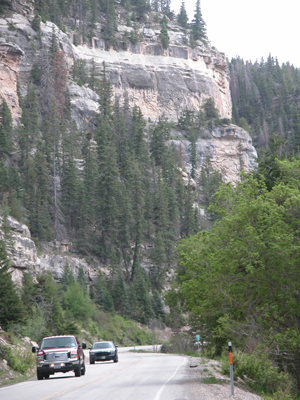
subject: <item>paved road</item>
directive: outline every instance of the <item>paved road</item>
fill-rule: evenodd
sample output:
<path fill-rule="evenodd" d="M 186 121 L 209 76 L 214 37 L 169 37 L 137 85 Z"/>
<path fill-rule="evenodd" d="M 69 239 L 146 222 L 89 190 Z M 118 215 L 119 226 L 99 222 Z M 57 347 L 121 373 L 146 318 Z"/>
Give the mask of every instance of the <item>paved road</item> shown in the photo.
<path fill-rule="evenodd" d="M 28 381 L 0 388 L 0 400 L 46 400 L 50 399 L 69 400 L 105 400 L 186 400 L 190 400 L 187 390 L 185 370 L 188 362 L 185 357 L 174 355 L 166 355 L 158 353 L 135 353 L 126 351 L 120 348 L 119 363 L 107 362 L 97 362 L 93 365 L 88 365 L 88 357 L 86 364 L 86 375 L 76 378 L 72 372 L 65 374 L 60 373 L 52 376 L 47 380 L 37 381 L 36 378 Z"/>

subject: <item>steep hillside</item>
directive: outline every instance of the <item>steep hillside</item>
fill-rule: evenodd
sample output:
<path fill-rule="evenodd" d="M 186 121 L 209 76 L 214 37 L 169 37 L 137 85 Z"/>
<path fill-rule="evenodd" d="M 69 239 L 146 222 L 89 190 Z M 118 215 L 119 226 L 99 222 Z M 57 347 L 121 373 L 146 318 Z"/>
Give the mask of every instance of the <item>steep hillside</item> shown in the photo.
<path fill-rule="evenodd" d="M 50 8 L 45 2 L 15 0 L 6 8 L 0 21 L 1 120 L 6 121 L 1 132 L 2 147 L 0 169 L 2 180 L 0 195 L 4 216 L 8 213 L 28 226 L 36 243 L 53 242 L 59 249 L 62 244 L 82 255 L 96 257 L 98 266 L 109 267 L 113 275 L 122 267 L 128 285 L 140 264 L 148 271 L 153 289 L 162 290 L 166 282 L 166 274 L 174 261 L 176 241 L 210 224 L 214 217 L 206 212 L 212 195 L 222 180 L 236 182 L 242 169 L 249 171 L 255 166 L 256 153 L 248 132 L 230 123 L 231 101 L 227 64 L 224 55 L 211 46 L 205 37 L 199 39 L 190 27 L 182 27 L 168 10 L 141 10 L 139 3 L 121 4 L 115 3 L 112 9 L 104 2 L 67 2 L 65 10 L 56 0 Z M 57 266 L 64 263 L 57 260 L 49 263 Z"/>

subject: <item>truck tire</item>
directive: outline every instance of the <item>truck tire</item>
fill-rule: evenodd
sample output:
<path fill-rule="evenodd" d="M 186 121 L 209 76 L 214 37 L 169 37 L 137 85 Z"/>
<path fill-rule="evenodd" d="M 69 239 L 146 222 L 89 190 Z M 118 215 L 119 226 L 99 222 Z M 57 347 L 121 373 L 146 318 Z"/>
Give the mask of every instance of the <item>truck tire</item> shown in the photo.
<path fill-rule="evenodd" d="M 41 372 L 37 370 L 37 378 L 38 380 L 42 380 L 44 376 L 45 375 Z"/>
<path fill-rule="evenodd" d="M 75 373 L 75 377 L 80 377 L 81 375 L 81 367 L 80 362 L 77 367 L 74 371 Z"/>
<path fill-rule="evenodd" d="M 81 371 L 81 375 L 85 375 L 86 369 L 84 361 L 83 364 Z"/>

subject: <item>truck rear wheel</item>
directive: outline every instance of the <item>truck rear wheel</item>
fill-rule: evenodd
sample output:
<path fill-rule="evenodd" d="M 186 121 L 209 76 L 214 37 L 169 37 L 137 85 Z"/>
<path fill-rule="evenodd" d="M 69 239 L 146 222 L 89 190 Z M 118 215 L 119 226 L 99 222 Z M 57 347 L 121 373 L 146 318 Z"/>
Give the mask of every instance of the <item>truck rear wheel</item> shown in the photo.
<path fill-rule="evenodd" d="M 37 378 L 38 380 L 42 380 L 44 376 L 45 375 L 41 372 L 37 370 Z"/>
<path fill-rule="evenodd" d="M 81 375 L 81 367 L 80 362 L 77 367 L 74 371 L 75 373 L 75 377 L 80 377 Z"/>

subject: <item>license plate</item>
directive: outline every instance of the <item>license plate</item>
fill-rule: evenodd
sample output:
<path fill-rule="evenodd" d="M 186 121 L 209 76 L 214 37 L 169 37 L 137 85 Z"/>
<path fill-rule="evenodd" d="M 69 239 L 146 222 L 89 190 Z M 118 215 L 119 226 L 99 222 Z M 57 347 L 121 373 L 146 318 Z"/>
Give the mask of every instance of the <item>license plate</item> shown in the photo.
<path fill-rule="evenodd" d="M 55 364 L 54 369 L 60 369 L 62 367 L 60 365 L 56 365 Z"/>
<path fill-rule="evenodd" d="M 103 359 L 107 358 L 104 356 L 99 357 L 102 359 Z"/>

